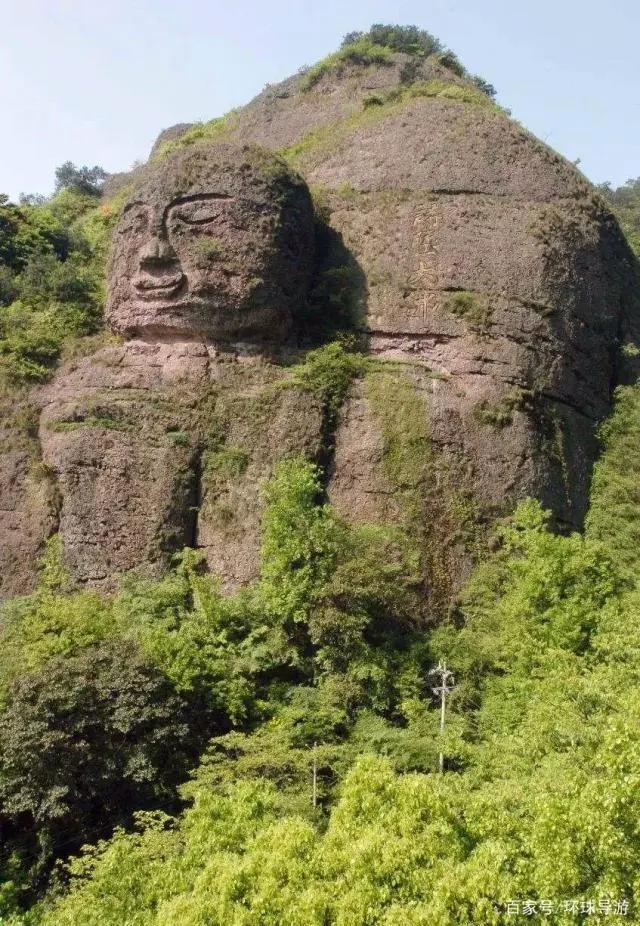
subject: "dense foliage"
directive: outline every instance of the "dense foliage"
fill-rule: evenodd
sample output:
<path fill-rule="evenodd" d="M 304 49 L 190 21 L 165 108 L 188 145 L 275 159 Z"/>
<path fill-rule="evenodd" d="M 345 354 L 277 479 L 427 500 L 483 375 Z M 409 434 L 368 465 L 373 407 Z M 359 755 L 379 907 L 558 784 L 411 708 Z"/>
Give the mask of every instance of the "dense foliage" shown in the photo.
<path fill-rule="evenodd" d="M 94 333 L 100 328 L 104 298 L 104 270 L 108 245 L 108 234 L 116 212 L 109 204 L 98 205 L 98 180 L 103 173 L 100 168 L 75 168 L 68 162 L 58 170 L 58 192 L 49 200 L 26 196 L 20 204 L 10 203 L 7 196 L 0 196 L 0 379 L 4 387 L 45 380 L 58 360 L 65 344 L 75 337 Z"/>
<path fill-rule="evenodd" d="M 85 166 L 77 167 L 71 161 L 67 161 L 56 169 L 55 175 L 56 181 L 55 187 L 57 192 L 67 188 L 86 195 L 99 195 L 102 184 L 107 176 L 106 170 L 99 166 L 90 167 Z"/>
<path fill-rule="evenodd" d="M 616 213 L 629 242 L 637 255 L 640 257 L 640 178 L 628 180 L 623 186 L 613 189 L 609 183 L 603 185 L 599 188 Z"/>
<path fill-rule="evenodd" d="M 10 689 L 8 705 L 0 717 L 0 803 L 5 846 L 8 842 L 30 868 L 32 886 L 37 886 L 52 858 L 110 833 L 115 823 L 126 821 L 131 812 L 176 797 L 174 787 L 184 776 L 193 753 L 185 704 L 175 695 L 168 680 L 151 664 L 141 658 L 132 645 L 117 641 L 88 647 L 78 654 L 52 660 L 39 671 L 21 676 Z"/>
<path fill-rule="evenodd" d="M 338 774 L 349 763 L 354 747 L 347 741 L 366 716 L 377 717 L 376 735 L 390 738 L 400 758 L 403 751 L 399 737 L 423 737 L 426 705 L 418 706 L 424 694 L 425 645 L 415 630 L 416 559 L 406 536 L 382 527 L 347 528 L 321 500 L 320 471 L 302 459 L 284 462 L 268 487 L 261 578 L 256 586 L 232 598 L 222 597 L 201 570 L 199 554 L 186 550 L 171 573 L 159 583 L 132 578 L 113 599 L 69 589 L 55 541 L 47 551 L 41 588 L 34 594 L 5 605 L 0 662 L 0 699 L 4 705 L 5 726 L 0 725 L 0 798 L 6 822 L 5 865 L 13 864 L 17 852 L 39 870 L 128 816 L 130 809 L 157 806 L 170 791 L 189 751 L 213 736 L 200 773 L 214 781 L 231 781 L 240 774 L 265 776 L 287 787 L 287 800 L 308 805 L 308 751 L 318 742 L 320 765 L 319 804 L 328 799 Z M 150 748 L 165 749 L 165 736 L 171 739 L 170 781 L 155 767 Z M 131 742 L 132 756 L 123 748 L 118 765 L 111 751 L 120 736 Z M 413 761 L 433 763 L 435 748 L 427 746 Z M 142 778 L 128 783 L 125 770 L 131 762 Z M 140 659 L 156 673 L 145 686 Z M 98 666 L 112 650 L 120 654 L 113 664 Z M 132 715 L 118 707 L 121 689 Z M 97 708 L 103 698 L 116 717 Z M 411 765 L 411 748 L 400 762 Z M 94 820 L 96 804 L 106 811 Z"/>

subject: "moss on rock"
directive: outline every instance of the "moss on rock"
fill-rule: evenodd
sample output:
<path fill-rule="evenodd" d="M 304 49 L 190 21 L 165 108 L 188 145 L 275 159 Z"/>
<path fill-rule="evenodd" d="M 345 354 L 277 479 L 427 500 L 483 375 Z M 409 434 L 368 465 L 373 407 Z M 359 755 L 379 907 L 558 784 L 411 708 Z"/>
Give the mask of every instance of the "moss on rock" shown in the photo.
<path fill-rule="evenodd" d="M 460 549 L 472 546 L 477 533 L 477 510 L 470 492 L 465 491 L 464 482 L 450 457 L 446 458 L 431 441 L 428 429 L 428 411 L 422 396 L 408 374 L 396 370 L 383 371 L 378 368 L 367 375 L 368 400 L 381 426 L 384 445 L 382 465 L 396 500 L 404 514 L 405 530 L 420 551 L 425 582 L 426 618 L 440 617 L 451 602 L 458 578 Z"/>

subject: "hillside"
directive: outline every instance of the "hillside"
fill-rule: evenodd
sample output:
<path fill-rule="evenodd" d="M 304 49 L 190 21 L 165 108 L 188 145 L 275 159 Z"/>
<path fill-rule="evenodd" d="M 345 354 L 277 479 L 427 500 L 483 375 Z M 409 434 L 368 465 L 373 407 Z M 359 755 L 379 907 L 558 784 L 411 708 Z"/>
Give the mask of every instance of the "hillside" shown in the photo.
<path fill-rule="evenodd" d="M 436 926 L 510 923 L 527 902 L 543 920 L 566 924 L 609 913 L 637 923 L 640 756 L 634 730 L 638 706 L 637 584 L 640 447 L 640 281 L 635 238 L 635 187 L 598 189 L 495 104 L 495 91 L 427 33 L 411 27 L 377 27 L 347 37 L 339 51 L 212 122 L 164 129 L 144 166 L 102 182 L 100 171 L 62 166 L 50 201 L 0 202 L 0 372 L 2 383 L 0 548 L 2 607 L 0 662 L 0 918 L 13 926 L 198 926 L 233 923 L 245 926 Z M 435 670 L 443 661 L 455 675 L 442 734 Z"/>

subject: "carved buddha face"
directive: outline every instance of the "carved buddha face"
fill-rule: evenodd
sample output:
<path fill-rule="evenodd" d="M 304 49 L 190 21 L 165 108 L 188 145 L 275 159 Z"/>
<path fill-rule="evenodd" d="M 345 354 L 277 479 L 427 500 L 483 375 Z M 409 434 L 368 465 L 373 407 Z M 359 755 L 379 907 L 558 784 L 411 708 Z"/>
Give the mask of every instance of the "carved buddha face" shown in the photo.
<path fill-rule="evenodd" d="M 313 263 L 313 210 L 306 185 L 277 158 L 261 149 L 226 145 L 210 149 L 195 148 L 168 159 L 138 188 L 125 205 L 117 228 L 109 273 L 108 321 L 114 329 L 132 336 L 182 335 L 225 340 L 241 339 L 278 340 L 286 333 L 294 313 L 304 302 Z"/>

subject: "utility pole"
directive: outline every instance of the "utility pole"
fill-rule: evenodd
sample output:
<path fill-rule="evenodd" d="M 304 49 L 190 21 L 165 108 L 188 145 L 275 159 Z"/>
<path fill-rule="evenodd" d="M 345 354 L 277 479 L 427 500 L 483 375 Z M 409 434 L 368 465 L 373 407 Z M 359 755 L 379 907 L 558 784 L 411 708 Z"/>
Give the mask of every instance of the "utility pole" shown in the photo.
<path fill-rule="evenodd" d="M 318 743 L 314 742 L 313 747 L 313 776 L 312 799 L 312 803 L 315 810 L 317 803 L 317 764 L 316 747 Z"/>
<path fill-rule="evenodd" d="M 455 688 L 455 680 L 453 674 L 446 666 L 446 662 L 439 662 L 437 667 L 431 670 L 428 674 L 436 679 L 436 684 L 431 686 L 433 693 L 440 696 L 441 705 L 440 718 L 440 732 L 441 740 L 444 733 L 445 726 L 446 696 Z M 443 775 L 444 769 L 444 754 L 441 742 L 441 747 L 439 757 L 439 773 Z"/>

